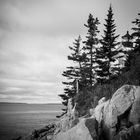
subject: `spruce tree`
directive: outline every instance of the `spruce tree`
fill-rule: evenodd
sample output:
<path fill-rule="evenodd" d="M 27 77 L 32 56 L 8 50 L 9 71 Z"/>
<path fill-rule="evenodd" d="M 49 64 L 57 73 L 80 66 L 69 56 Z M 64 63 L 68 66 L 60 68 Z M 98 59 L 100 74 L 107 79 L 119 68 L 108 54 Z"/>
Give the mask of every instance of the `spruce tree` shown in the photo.
<path fill-rule="evenodd" d="M 102 36 L 101 42 L 100 40 L 101 45 L 98 49 L 97 47 L 97 52 L 96 56 L 98 65 L 98 69 L 96 69 L 97 77 L 97 81 L 101 83 L 105 82 L 105 81 L 110 79 L 113 75 L 115 75 L 119 73 L 119 69 L 117 61 L 121 56 L 119 56 L 119 53 L 122 51 L 119 51 L 117 47 L 119 44 L 120 43 L 115 40 L 119 37 L 119 35 L 115 35 L 116 27 L 115 22 L 114 24 L 113 14 L 114 16 L 112 9 L 111 5 L 110 5 L 107 16 L 107 19 L 105 19 L 106 23 L 105 25 L 104 23 L 105 28 L 104 32 L 104 36 Z"/>
<path fill-rule="evenodd" d="M 82 59 L 81 59 L 82 57 L 80 51 L 81 51 L 80 48 L 81 38 L 79 35 L 78 39 L 75 39 L 75 43 L 74 41 L 72 48 L 70 45 L 69 49 L 73 52 L 70 53 L 72 54 L 68 56 L 68 60 L 69 60 L 73 62 L 74 62 L 74 66 L 67 67 L 67 68 L 65 71 L 64 70 L 62 75 L 68 80 L 66 82 L 62 82 L 66 87 L 64 89 L 64 94 L 61 94 L 59 95 L 62 99 L 63 100 L 62 103 L 64 106 L 67 106 L 68 102 L 68 99 L 72 98 L 73 107 L 74 105 L 74 98 L 76 94 L 77 91 L 76 86 L 76 80 L 79 79 L 80 79 L 81 75 L 81 73 L 80 73 L 82 65 L 81 64 Z M 64 112 L 68 111 L 65 109 L 63 109 Z"/>
<path fill-rule="evenodd" d="M 98 32 L 99 34 L 98 25 L 100 24 L 98 18 L 94 18 L 92 14 L 89 14 L 88 21 L 87 19 L 87 24 L 85 24 L 85 26 L 88 30 L 86 38 L 87 40 L 83 42 L 85 45 L 84 49 L 86 54 L 87 60 L 89 61 L 86 61 L 84 69 L 85 70 L 86 80 L 89 83 L 86 83 L 90 86 L 91 86 L 95 83 L 96 73 L 95 75 L 96 56 L 95 58 L 96 54 L 96 48 L 99 42 L 98 37 L 97 39 Z"/>

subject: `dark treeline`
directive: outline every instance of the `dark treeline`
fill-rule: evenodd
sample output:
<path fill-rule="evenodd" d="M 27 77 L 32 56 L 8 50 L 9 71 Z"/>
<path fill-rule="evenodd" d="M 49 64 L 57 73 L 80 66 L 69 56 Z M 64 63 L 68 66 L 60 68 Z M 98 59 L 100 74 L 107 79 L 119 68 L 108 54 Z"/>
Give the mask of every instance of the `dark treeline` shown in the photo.
<path fill-rule="evenodd" d="M 109 99 L 112 95 L 118 88 L 124 84 L 131 84 L 140 85 L 140 74 L 139 70 L 140 66 L 140 14 L 138 14 L 138 18 L 135 19 L 132 23 L 134 26 L 131 31 L 131 35 L 128 30 L 122 38 L 121 42 L 117 41 L 120 35 L 116 35 L 116 28 L 113 11 L 110 5 L 105 21 L 104 28 L 104 34 L 99 38 L 99 33 L 98 26 L 100 23 L 98 19 L 91 14 L 90 13 L 86 24 L 83 24 L 87 30 L 87 34 L 83 42 L 80 36 L 74 41 L 73 46 L 70 46 L 71 53 L 68 57 L 68 60 L 74 62 L 73 65 L 66 68 L 62 75 L 67 79 L 63 84 L 65 85 L 64 94 L 59 95 L 62 99 L 62 103 L 65 107 L 61 116 L 67 112 L 68 99 L 71 99 L 74 107 L 76 102 L 76 108 L 79 113 L 78 115 L 81 116 L 86 114 L 89 108 L 96 106 L 97 100 L 104 96 Z"/>

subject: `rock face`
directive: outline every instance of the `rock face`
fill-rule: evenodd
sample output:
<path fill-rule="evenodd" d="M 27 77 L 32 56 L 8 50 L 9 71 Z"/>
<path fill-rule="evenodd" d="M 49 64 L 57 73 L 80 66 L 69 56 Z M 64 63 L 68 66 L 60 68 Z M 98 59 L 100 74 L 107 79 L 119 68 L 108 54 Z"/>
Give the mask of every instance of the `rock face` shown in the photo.
<path fill-rule="evenodd" d="M 100 104 L 98 104 L 94 110 L 92 117 L 95 117 L 98 122 L 101 123 L 102 119 L 103 121 L 104 113 L 104 107 L 108 105 L 109 103 L 109 101 L 105 101 L 107 102 L 103 102 Z"/>
<path fill-rule="evenodd" d="M 129 133 L 126 135 L 133 135 L 133 133 L 128 132 L 134 127 L 140 123 L 140 87 L 126 85 L 122 87 L 115 92 L 111 99 L 99 105 L 95 108 L 95 117 L 97 120 L 102 126 L 103 131 L 107 139 L 111 140 L 117 135 L 121 136 L 118 134 L 123 131 L 124 134 L 124 129 L 126 133 Z M 101 123 L 102 121 L 102 125 Z"/>
<path fill-rule="evenodd" d="M 116 123 L 117 125 L 117 120 L 118 116 L 119 116 L 129 109 L 133 103 L 135 99 L 135 95 L 136 91 L 137 88 L 135 86 L 131 86 L 127 85 L 125 86 L 124 86 L 117 90 L 114 95 L 113 95 L 111 100 L 108 103 L 108 107 L 107 105 L 104 109 L 104 120 L 105 124 L 109 127 L 115 127 Z"/>
<path fill-rule="evenodd" d="M 72 140 L 140 140 L 140 87 L 128 85 L 124 85 L 119 89 L 115 92 L 111 99 L 106 101 L 104 97 L 98 101 L 98 105 L 96 107 L 89 110 L 91 116 L 88 116 L 81 118 L 76 117 L 76 112 L 75 107 L 73 108 L 72 109 L 71 102 L 69 99 L 68 109 L 68 113 L 64 116 L 60 120 L 56 125 L 53 135 L 49 138 L 45 133 L 43 128 L 43 133 L 41 133 L 37 139 L 30 136 L 26 137 L 22 140 Z M 41 134 L 45 134 L 42 138 L 41 136 L 43 135 Z M 42 128 L 41 131 L 42 132 Z"/>
<path fill-rule="evenodd" d="M 93 137 L 96 140 L 97 136 L 97 133 L 94 127 L 95 125 L 95 118 L 94 120 L 90 120 L 90 121 L 85 119 L 81 119 L 79 123 L 74 127 L 65 132 L 62 132 L 60 133 L 56 136 L 55 136 L 53 140 L 93 140 Z M 91 130 L 91 134 L 90 132 Z"/>
<path fill-rule="evenodd" d="M 80 120 L 78 124 L 74 127 L 70 128 L 65 132 L 61 132 L 56 135 L 55 136 L 53 140 L 105 140 L 135 140 L 140 140 L 140 87 L 128 85 L 124 85 L 119 89 L 115 92 L 111 99 L 105 102 L 105 98 L 100 99 L 95 109 L 91 109 L 90 111 L 91 117 Z"/>
<path fill-rule="evenodd" d="M 74 126 L 79 122 L 79 120 L 76 116 L 76 114 L 75 116 L 76 112 L 75 108 L 76 104 L 72 109 L 72 106 L 71 99 L 69 99 L 68 104 L 68 109 L 67 114 L 64 115 L 57 124 L 57 130 L 55 131 L 59 131 L 64 132 L 68 130 Z"/>

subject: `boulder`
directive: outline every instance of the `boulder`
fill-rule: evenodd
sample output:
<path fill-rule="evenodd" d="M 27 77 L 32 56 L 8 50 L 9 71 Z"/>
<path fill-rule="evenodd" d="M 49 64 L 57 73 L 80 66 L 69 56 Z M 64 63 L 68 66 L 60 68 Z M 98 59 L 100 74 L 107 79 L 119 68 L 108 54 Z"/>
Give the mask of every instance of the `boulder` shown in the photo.
<path fill-rule="evenodd" d="M 56 135 L 53 139 L 54 140 L 93 140 L 91 135 L 90 134 L 89 130 L 88 129 L 85 124 L 85 119 L 81 119 L 79 123 L 74 127 L 65 132 L 61 132 Z"/>
<path fill-rule="evenodd" d="M 123 114 L 131 107 L 134 102 L 135 98 L 135 93 L 137 88 L 134 86 L 127 85 L 123 86 L 115 92 L 111 99 L 107 101 L 106 102 L 104 96 L 103 98 L 99 100 L 98 104 L 94 110 L 93 117 L 94 115 L 96 119 L 100 124 L 103 119 L 105 125 L 109 128 L 111 128 L 115 127 L 118 121 L 118 116 L 122 115 Z"/>
<path fill-rule="evenodd" d="M 134 86 L 126 85 L 124 86 L 123 86 L 115 92 L 108 104 L 104 107 L 104 121 L 105 125 L 109 128 L 115 127 L 118 121 L 118 116 L 122 115 L 123 114 L 129 109 L 131 108 L 132 104 L 133 104 L 135 99 L 135 95 L 134 95 L 136 91 L 137 88 Z"/>
<path fill-rule="evenodd" d="M 109 103 L 109 101 L 105 101 L 107 102 L 104 102 L 96 106 L 95 110 L 94 108 L 94 112 L 92 116 L 93 117 L 95 117 L 99 124 L 100 122 L 101 124 L 102 119 L 103 121 L 104 111 L 104 107 L 108 105 Z"/>
<path fill-rule="evenodd" d="M 140 87 L 128 85 L 125 85 L 123 86 L 115 92 L 111 99 L 107 101 L 103 98 L 100 100 L 99 100 L 98 104 L 94 110 L 92 117 L 96 119 L 103 130 L 103 133 L 105 133 L 107 139 L 112 140 L 114 136 L 119 131 L 124 127 L 129 128 L 127 127 L 131 127 L 128 125 L 134 125 L 140 123 Z"/>

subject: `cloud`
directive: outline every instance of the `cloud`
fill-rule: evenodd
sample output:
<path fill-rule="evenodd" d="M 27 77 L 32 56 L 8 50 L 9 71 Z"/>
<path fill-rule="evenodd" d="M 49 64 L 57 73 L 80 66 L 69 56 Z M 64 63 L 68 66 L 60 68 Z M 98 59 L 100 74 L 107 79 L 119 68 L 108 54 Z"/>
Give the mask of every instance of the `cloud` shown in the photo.
<path fill-rule="evenodd" d="M 0 0 L 0 101 L 27 102 L 37 102 L 41 103 L 52 102 L 60 102 L 60 98 L 56 95 L 63 93 L 63 87 L 61 83 L 64 79 L 61 75 L 66 66 L 69 66 L 69 62 L 67 60 L 67 55 L 71 53 L 68 48 L 72 43 L 76 37 L 80 34 L 84 36 L 87 32 L 83 25 L 86 21 L 89 13 L 93 13 L 94 17 L 99 17 L 99 19 L 103 24 L 110 1 L 106 0 L 103 4 L 102 0 L 59 0 Z M 126 27 L 130 27 L 131 20 L 139 6 L 139 0 L 134 2 L 130 1 L 113 0 L 116 22 L 119 26 L 118 31 L 123 32 L 127 30 Z M 102 25 L 104 24 L 100 25 L 100 29 L 104 26 Z M 125 6 L 127 2 L 128 6 Z M 134 10 L 130 10 L 131 7 Z M 132 14 L 129 12 L 132 11 Z"/>
<path fill-rule="evenodd" d="M 51 38 L 46 38 L 46 36 L 40 35 L 33 35 L 26 33 L 9 32 L 5 37 L 0 43 L 0 78 L 1 76 L 0 83 L 4 89 L 0 91 L 0 101 L 5 101 L 5 100 L 9 101 L 26 102 L 53 102 L 60 102 L 60 100 L 57 96 L 64 91 L 61 84 L 62 77 L 61 76 L 63 70 L 67 64 L 66 60 L 67 52 L 66 53 L 67 47 L 62 45 L 63 39 L 56 39 L 55 41 Z M 33 97 L 34 101 L 31 100 L 31 97 Z M 30 100 L 26 99 L 30 96 Z M 39 99 L 35 101 L 35 97 Z M 64 39 L 67 40 L 67 38 Z"/>
<path fill-rule="evenodd" d="M 55 35 L 68 35 L 77 34 L 77 32 L 81 32 L 79 28 L 79 21 L 83 27 L 83 22 L 85 15 L 85 10 L 90 7 L 85 8 L 84 3 L 79 1 L 81 3 L 83 3 L 83 5 L 75 3 L 72 3 L 69 1 L 60 0 L 59 2 L 55 0 L 55 1 L 51 2 L 47 0 L 47 1 L 42 0 L 40 1 L 34 1 L 30 0 L 28 1 L 24 0 L 22 1 L 12 0 L 15 2 L 6 1 L 1 2 L 0 11 L 0 26 L 6 30 L 13 31 L 17 31 L 30 32 L 34 33 L 35 32 L 41 33 L 44 32 L 45 34 L 54 36 Z M 82 15 L 84 16 L 78 16 L 80 15 L 78 14 Z M 80 10 L 80 8 L 82 9 L 84 10 Z"/>
<path fill-rule="evenodd" d="M 29 102 L 30 104 L 31 98 L 36 99 L 36 102 L 40 103 L 39 102 L 38 100 L 42 99 L 45 102 L 41 102 L 44 103 L 51 102 L 52 100 L 48 100 L 50 99 L 54 99 L 53 100 L 53 102 L 58 102 L 58 97 L 57 95 L 60 90 L 57 85 L 57 83 L 45 82 L 34 81 L 24 80 L 5 79 L 4 79 L 0 80 L 0 85 L 1 83 L 0 90 L 0 94 L 1 100 L 12 98 L 19 99 L 16 101 L 19 102 L 25 102 L 25 100 Z M 29 99 L 29 100 L 26 99 L 30 98 Z"/>

